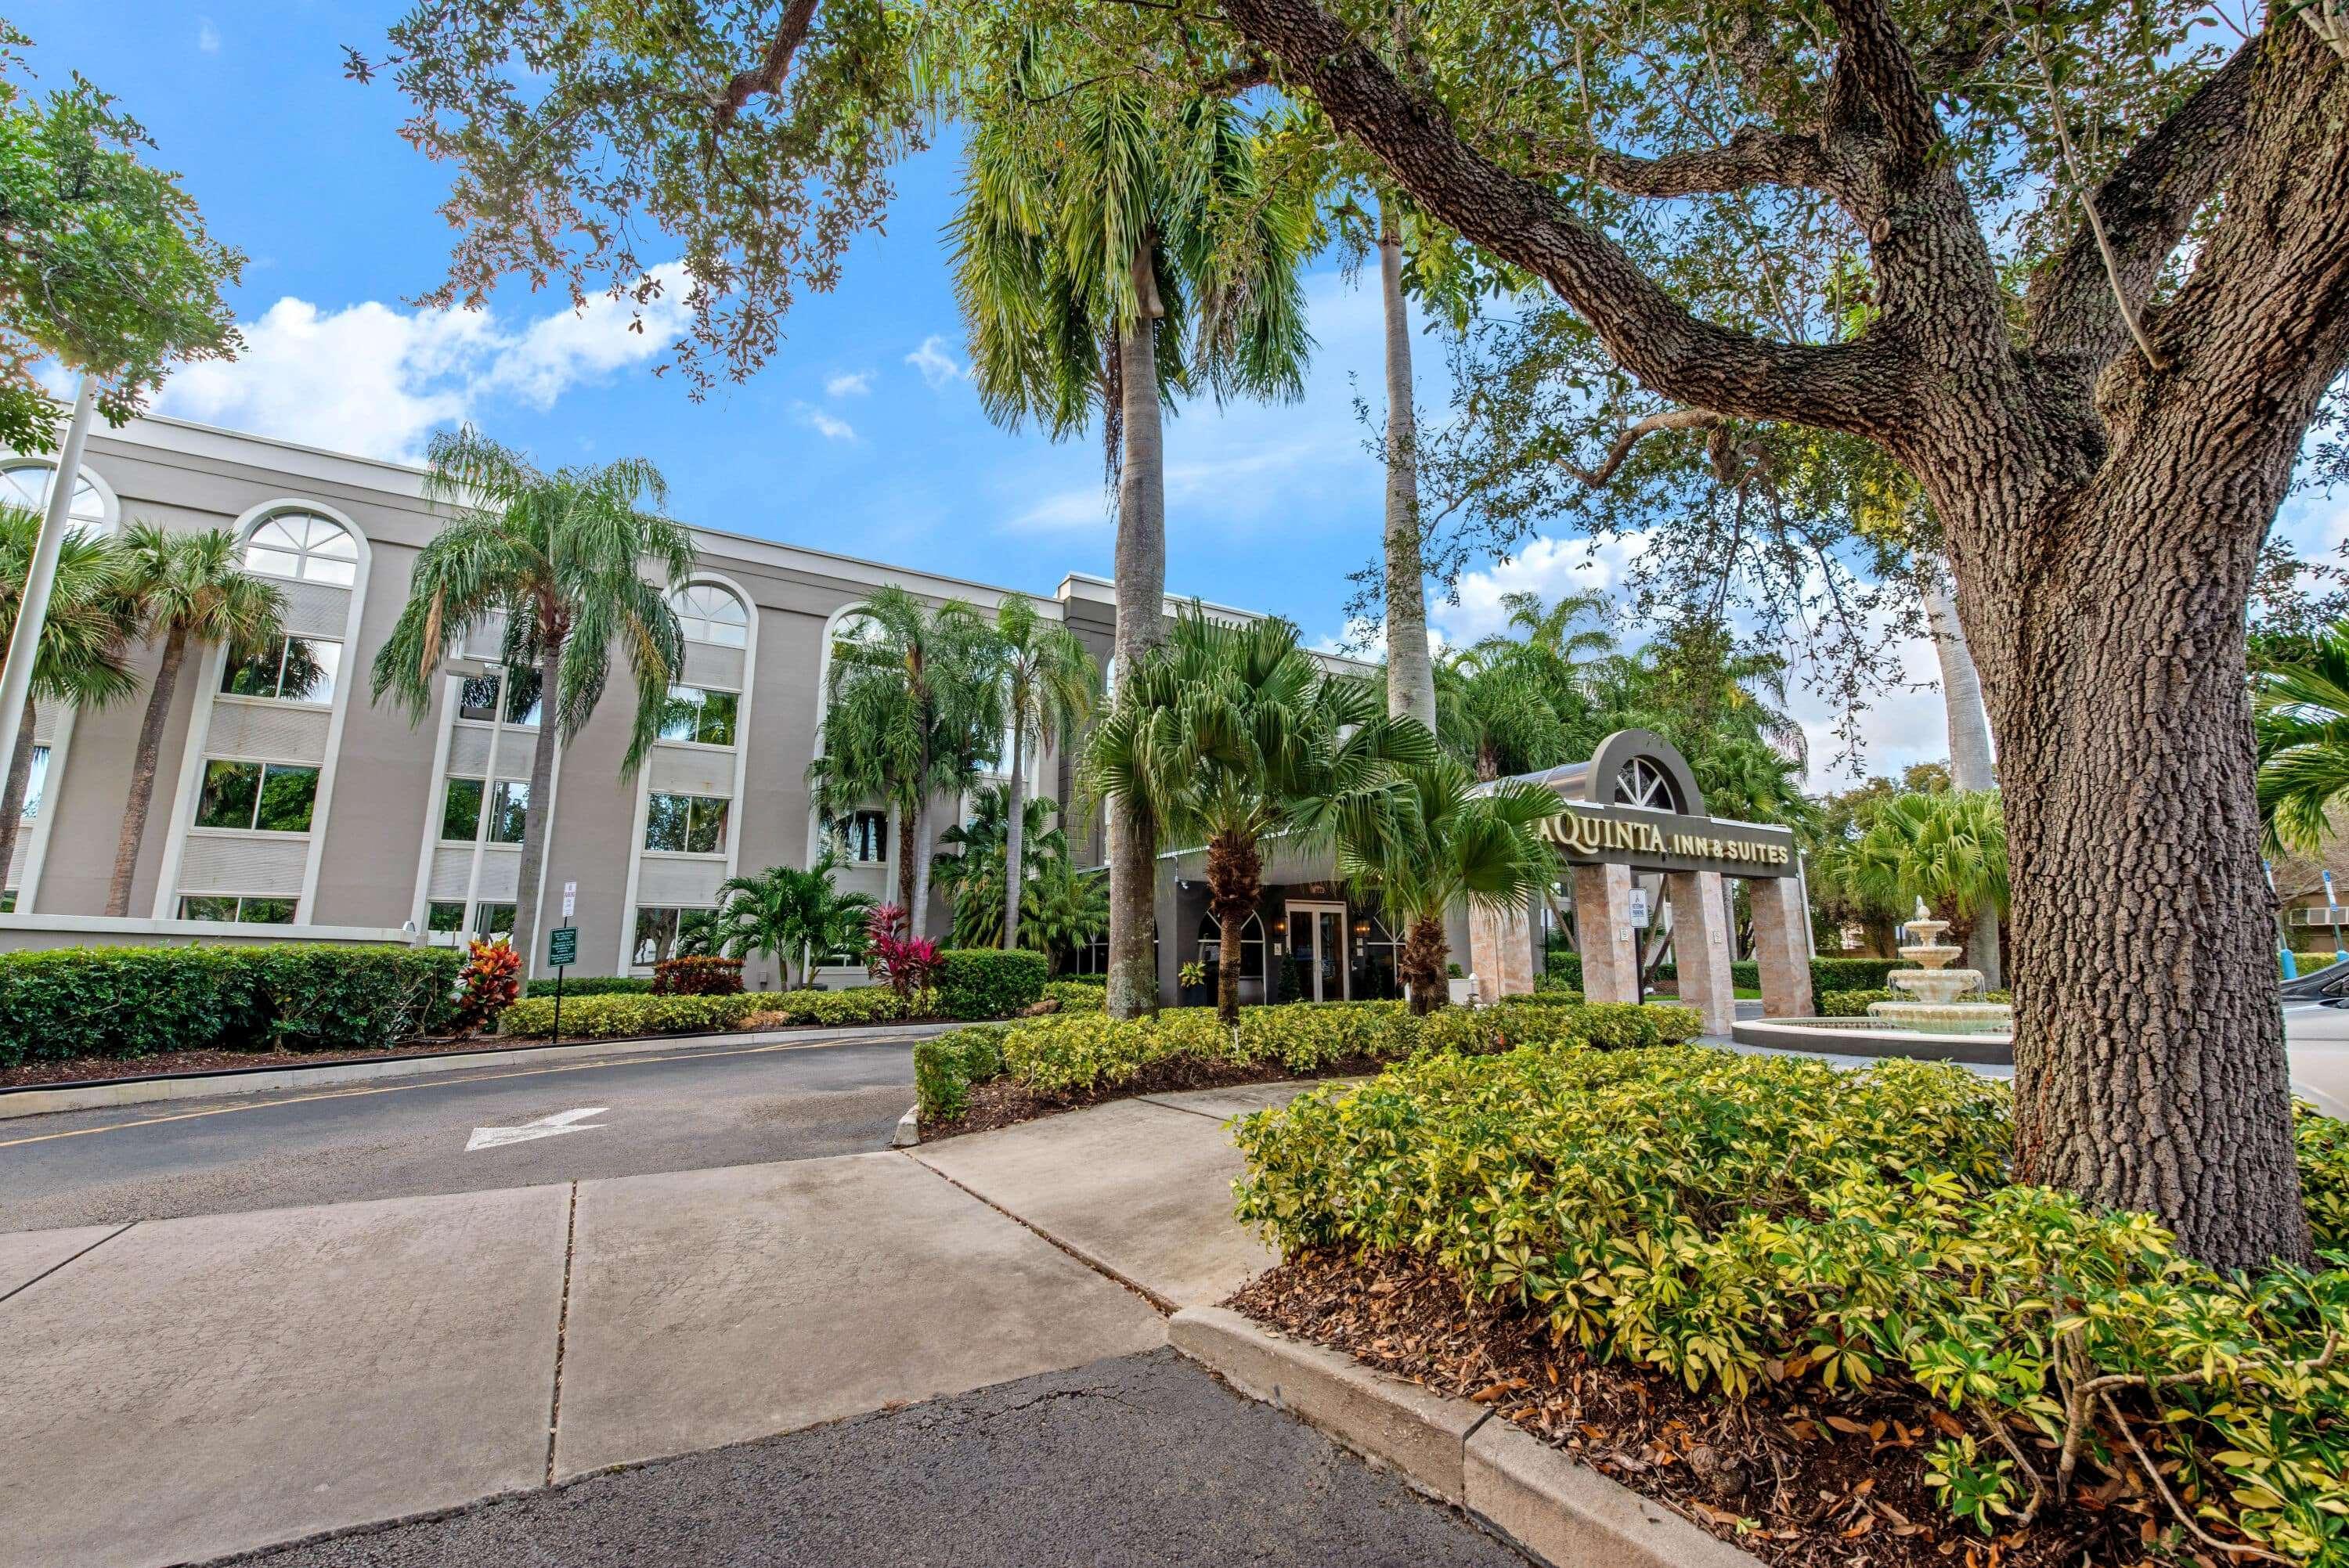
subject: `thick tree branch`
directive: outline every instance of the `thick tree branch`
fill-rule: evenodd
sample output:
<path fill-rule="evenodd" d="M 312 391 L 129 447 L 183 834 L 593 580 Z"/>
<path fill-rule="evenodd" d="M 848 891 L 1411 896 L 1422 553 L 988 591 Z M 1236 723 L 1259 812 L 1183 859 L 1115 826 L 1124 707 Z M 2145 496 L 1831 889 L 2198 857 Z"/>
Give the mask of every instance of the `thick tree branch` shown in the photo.
<path fill-rule="evenodd" d="M 2245 111 L 2263 51 L 2256 42 L 2242 46 L 2170 117 L 2135 147 L 2089 198 L 2103 223 L 2112 257 L 2109 267 L 2092 228 L 2085 223 L 2059 256 L 2034 280 L 2027 300 L 2027 338 L 2037 356 L 2063 363 L 2064 372 L 2084 387 L 2130 341 L 2127 312 L 2142 310 L 2167 261 L 2187 232 L 2198 210 L 2218 191 L 2236 168 L 2248 129 Z"/>
<path fill-rule="evenodd" d="M 1781 419 L 1873 436 L 1897 428 L 1908 401 L 1909 362 L 1904 351 L 1876 335 L 1833 346 L 1795 346 L 1761 339 L 1700 320 L 1677 302 L 1605 235 L 1579 220 L 1555 192 L 1503 169 L 1465 144 L 1430 102 L 1402 87 L 1374 53 L 1311 0 L 1225 0 L 1225 12 L 1257 51 L 1278 60 L 1288 80 L 1309 90 L 1335 125 L 1381 161 L 1405 192 L 1470 240 L 1539 276 L 1588 319 L 1614 359 L 1649 388 L 1672 400 L 1742 418 Z"/>
<path fill-rule="evenodd" d="M 1588 174 L 1608 188 L 1630 196 L 1666 198 L 1740 191 L 1759 184 L 1825 188 L 1829 179 L 1828 162 L 1818 139 L 1745 126 L 1719 147 L 1676 151 L 1648 159 L 1602 149 L 1592 157 Z"/>
<path fill-rule="evenodd" d="M 1848 80 L 1873 113 L 1892 151 L 1907 171 L 1920 170 L 1942 134 L 1915 63 L 1885 0 L 1827 0 L 1840 36 L 1836 74 Z"/>
<path fill-rule="evenodd" d="M 715 119 L 719 129 L 730 125 L 753 96 L 778 92 L 786 77 L 793 57 L 809 34 L 820 0 L 790 0 L 757 68 L 738 73 L 730 80 L 718 103 Z"/>
<path fill-rule="evenodd" d="M 1557 466 L 1563 471 L 1592 489 L 1601 488 L 1609 482 L 1641 439 L 1659 431 L 1710 428 L 1721 424 L 1721 416 L 1708 409 L 1676 409 L 1646 416 L 1623 428 L 1597 469 L 1586 469 L 1561 459 Z"/>

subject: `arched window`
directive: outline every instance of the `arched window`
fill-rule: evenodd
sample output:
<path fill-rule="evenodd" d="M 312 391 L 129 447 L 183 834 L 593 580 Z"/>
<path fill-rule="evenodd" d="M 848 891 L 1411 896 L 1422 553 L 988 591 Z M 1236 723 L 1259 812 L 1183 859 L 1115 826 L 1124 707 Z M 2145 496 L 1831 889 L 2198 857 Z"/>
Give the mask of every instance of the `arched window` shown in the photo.
<path fill-rule="evenodd" d="M 1240 928 L 1240 976 L 1243 981 L 1262 981 L 1266 975 L 1265 932 L 1259 916 L 1252 913 Z M 1207 970 L 1207 983 L 1211 990 L 1216 985 L 1221 956 L 1221 925 L 1212 911 L 1201 920 L 1197 939 L 1197 958 Z"/>
<path fill-rule="evenodd" d="M 1660 768 L 1644 757 L 1634 757 L 1618 773 L 1614 791 L 1615 803 L 1677 812 L 1682 807 L 1669 776 Z"/>
<path fill-rule="evenodd" d="M 51 463 L 35 460 L 16 462 L 0 469 L 0 501 L 45 513 L 53 487 L 56 470 Z M 93 532 L 108 528 L 108 508 L 104 493 L 87 473 L 78 476 L 68 511 L 68 523 Z"/>
<path fill-rule="evenodd" d="M 356 539 L 336 521 L 311 513 L 297 511 L 276 513 L 257 523 L 244 546 L 243 562 L 246 570 L 261 575 L 343 586 L 355 583 L 358 552 Z"/>
<path fill-rule="evenodd" d="M 686 640 L 736 648 L 746 646 L 748 618 L 744 604 L 726 589 L 713 584 L 695 583 L 675 592 L 670 600 Z"/>

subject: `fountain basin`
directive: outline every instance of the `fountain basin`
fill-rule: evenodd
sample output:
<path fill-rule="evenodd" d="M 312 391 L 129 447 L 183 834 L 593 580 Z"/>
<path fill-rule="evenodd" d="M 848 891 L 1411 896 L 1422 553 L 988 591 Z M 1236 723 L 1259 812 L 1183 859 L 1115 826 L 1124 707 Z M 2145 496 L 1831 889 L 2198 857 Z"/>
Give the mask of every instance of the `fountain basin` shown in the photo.
<path fill-rule="evenodd" d="M 1783 1050 L 1866 1057 L 1898 1057 L 1959 1062 L 1981 1066 L 2012 1066 L 2012 1036 L 2007 1026 L 1925 1029 L 1897 1024 L 1875 1017 L 1782 1017 L 1764 1020 L 1738 1020 L 1732 1025 L 1732 1037 L 1737 1044 Z"/>

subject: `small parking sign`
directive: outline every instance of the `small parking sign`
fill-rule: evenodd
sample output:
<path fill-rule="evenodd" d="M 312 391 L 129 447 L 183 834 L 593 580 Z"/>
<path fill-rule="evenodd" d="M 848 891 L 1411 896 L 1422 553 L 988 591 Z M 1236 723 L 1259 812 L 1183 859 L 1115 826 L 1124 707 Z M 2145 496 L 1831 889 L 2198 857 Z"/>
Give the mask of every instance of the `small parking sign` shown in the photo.
<path fill-rule="evenodd" d="M 566 925 L 554 929 L 549 934 L 547 962 L 550 967 L 564 967 L 576 963 L 577 933 L 575 927 Z"/>

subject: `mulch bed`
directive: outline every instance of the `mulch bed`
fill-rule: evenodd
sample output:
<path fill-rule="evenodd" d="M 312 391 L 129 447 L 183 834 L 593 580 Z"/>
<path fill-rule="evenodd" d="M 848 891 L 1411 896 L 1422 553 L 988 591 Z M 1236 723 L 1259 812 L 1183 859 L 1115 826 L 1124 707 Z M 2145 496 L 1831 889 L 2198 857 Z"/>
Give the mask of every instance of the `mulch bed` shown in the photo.
<path fill-rule="evenodd" d="M 415 1057 L 512 1049 L 542 1044 L 545 1041 L 484 1037 L 478 1038 L 436 1040 L 397 1047 L 393 1051 L 295 1052 L 198 1050 L 165 1053 L 136 1057 L 85 1057 L 29 1062 L 0 1070 L 0 1088 L 181 1073 L 220 1072 L 383 1057 L 387 1056 Z"/>
<path fill-rule="evenodd" d="M 924 1143 L 1002 1128 L 1098 1104 L 1147 1095 L 1267 1083 L 1371 1076 L 1392 1064 L 1369 1057 L 1350 1058 L 1304 1072 L 1272 1064 L 1235 1065 L 1177 1057 L 1147 1068 L 1135 1078 L 1117 1085 L 1061 1097 L 1046 1097 L 1007 1077 L 971 1086 L 964 1115 L 946 1123 L 924 1117 L 919 1130 Z"/>
<path fill-rule="evenodd" d="M 1769 1563 L 1811 1568 L 2064 1568 L 2141 1562 L 2170 1522 L 2162 1503 L 2132 1475 L 2107 1476 L 2083 1463 L 2071 1508 L 2051 1509 L 2029 1529 L 1990 1538 L 1947 1513 L 1925 1484 L 1924 1452 L 1954 1420 L 1912 1390 L 1883 1388 L 1828 1402 L 1811 1383 L 1761 1389 L 1741 1401 L 1692 1393 L 1673 1377 L 1553 1345 L 1541 1323 L 1464 1299 L 1448 1274 L 1416 1259 L 1360 1261 L 1322 1251 L 1296 1256 L 1256 1279 L 1227 1305 L 1286 1334 L 1347 1352 L 1360 1361 L 1439 1392 L 1496 1406 L 1499 1415 Z M 2167 1560 L 2217 1564 L 2194 1551 Z"/>

